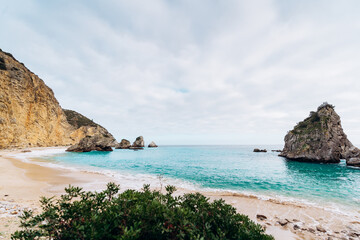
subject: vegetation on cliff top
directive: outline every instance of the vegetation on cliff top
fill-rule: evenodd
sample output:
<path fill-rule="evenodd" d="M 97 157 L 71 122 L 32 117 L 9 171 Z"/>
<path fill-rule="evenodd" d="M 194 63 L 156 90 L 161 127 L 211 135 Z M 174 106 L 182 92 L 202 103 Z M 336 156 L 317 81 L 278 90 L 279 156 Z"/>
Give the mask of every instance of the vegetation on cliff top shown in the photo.
<path fill-rule="evenodd" d="M 77 129 L 83 126 L 96 127 L 100 126 L 101 127 L 100 125 L 94 122 L 88 118 L 79 113 L 76 112 L 76 111 L 65 109 L 63 109 L 64 112 L 66 116 L 68 123 Z"/>
<path fill-rule="evenodd" d="M 79 187 L 70 187 L 65 189 L 66 193 L 57 200 L 50 198 L 45 198 L 41 200 L 43 212 L 35 217 L 31 211 L 25 212 L 21 219 L 21 226 L 24 230 L 15 232 L 11 239 L 110 239 L 204 239 L 228 239 L 267 240 L 273 239 L 273 237 L 265 234 L 263 228 L 250 220 L 247 216 L 236 213 L 236 209 L 222 200 L 209 201 L 209 199 L 199 193 L 189 194 L 175 197 L 171 194 L 176 190 L 173 186 L 166 186 L 166 194 L 156 191 L 151 191 L 148 185 L 144 185 L 143 191 L 127 190 L 119 194 L 119 186 L 109 182 L 106 190 L 99 193 L 85 192 Z"/>
<path fill-rule="evenodd" d="M 319 116 L 318 112 L 311 112 L 309 117 L 298 123 L 291 132 L 295 134 L 308 134 L 317 131 L 326 131 L 327 129 L 327 124 L 329 120 L 329 116 L 323 115 Z"/>

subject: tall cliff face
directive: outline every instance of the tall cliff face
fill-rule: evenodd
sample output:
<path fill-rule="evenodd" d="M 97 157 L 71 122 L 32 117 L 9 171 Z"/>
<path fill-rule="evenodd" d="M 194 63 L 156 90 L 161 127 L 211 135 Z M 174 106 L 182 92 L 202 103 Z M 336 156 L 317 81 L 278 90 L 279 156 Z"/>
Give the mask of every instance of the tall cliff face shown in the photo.
<path fill-rule="evenodd" d="M 348 158 L 359 151 L 358 149 L 354 147 L 347 137 L 342 128 L 339 115 L 335 112 L 334 108 L 331 104 L 324 103 L 318 108 L 316 112 L 311 112 L 309 117 L 295 126 L 293 130 L 289 131 L 285 138 L 285 145 L 283 150 L 280 155 L 289 159 L 300 161 L 324 162 L 327 163 L 338 163 L 342 159 Z"/>
<path fill-rule="evenodd" d="M 0 148 L 39 146 L 47 146 L 68 145 L 75 142 L 69 137 L 73 130 L 71 126 L 67 121 L 63 111 L 50 88 L 36 75 L 27 69 L 23 64 L 18 62 L 11 54 L 4 52 L 0 49 Z"/>

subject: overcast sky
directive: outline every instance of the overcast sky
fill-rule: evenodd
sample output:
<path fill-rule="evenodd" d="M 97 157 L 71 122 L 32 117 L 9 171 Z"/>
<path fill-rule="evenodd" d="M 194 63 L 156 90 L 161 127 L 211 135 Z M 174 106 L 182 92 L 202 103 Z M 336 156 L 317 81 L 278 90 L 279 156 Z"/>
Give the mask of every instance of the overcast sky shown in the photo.
<path fill-rule="evenodd" d="M 336 106 L 335 110 L 341 116 L 343 127 L 353 144 L 360 142 L 360 1 L 340 0 L 309 1 L 285 0 L 279 1 L 199 0 L 169 1 L 164 0 L 50 1 L 39 1 L 0 0 L 0 48 L 11 53 L 51 87 L 62 107 L 78 111 L 104 126 L 119 140 L 126 137 L 132 141 L 139 135 L 143 135 L 147 143 L 153 140 L 160 144 L 282 144 L 285 133 L 326 100 Z"/>

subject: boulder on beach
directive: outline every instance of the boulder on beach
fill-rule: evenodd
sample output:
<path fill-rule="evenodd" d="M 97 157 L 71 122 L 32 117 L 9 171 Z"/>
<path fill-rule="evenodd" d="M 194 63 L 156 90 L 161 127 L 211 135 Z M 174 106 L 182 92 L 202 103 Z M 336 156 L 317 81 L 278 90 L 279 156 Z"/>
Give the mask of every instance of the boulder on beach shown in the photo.
<path fill-rule="evenodd" d="M 256 148 L 252 151 L 255 152 L 267 152 L 267 150 L 265 149 L 260 149 Z"/>
<path fill-rule="evenodd" d="M 80 142 L 68 148 L 66 151 L 71 152 L 81 152 L 100 151 L 113 151 L 111 146 L 113 142 L 113 139 L 109 136 L 105 136 L 101 134 L 96 134 L 92 136 L 87 136 L 80 140 Z"/>
<path fill-rule="evenodd" d="M 129 142 L 127 139 L 122 139 L 121 142 L 115 145 L 115 149 L 129 149 L 131 146 L 130 140 Z"/>
<path fill-rule="evenodd" d="M 133 149 L 140 149 L 144 148 L 144 140 L 142 136 L 138 136 L 140 137 L 137 137 L 135 141 L 133 143 L 130 148 Z"/>
<path fill-rule="evenodd" d="M 342 128 L 339 115 L 334 111 L 334 106 L 325 102 L 319 106 L 316 112 L 311 112 L 309 117 L 296 125 L 293 130 L 289 131 L 285 137 L 285 145 L 283 150 L 279 156 L 283 156 L 291 160 L 310 162 L 335 163 L 340 162 L 340 159 L 349 159 L 360 155 L 360 150 L 354 147 L 347 137 Z"/>
<path fill-rule="evenodd" d="M 150 148 L 158 147 L 153 140 L 148 146 Z"/>

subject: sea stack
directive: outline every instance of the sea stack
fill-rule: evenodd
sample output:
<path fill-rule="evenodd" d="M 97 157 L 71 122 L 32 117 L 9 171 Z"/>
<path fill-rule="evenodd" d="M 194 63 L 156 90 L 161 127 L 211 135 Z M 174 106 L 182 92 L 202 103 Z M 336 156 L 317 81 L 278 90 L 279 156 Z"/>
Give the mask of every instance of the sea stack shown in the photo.
<path fill-rule="evenodd" d="M 154 148 L 158 147 L 154 141 L 153 141 L 147 146 L 150 148 Z"/>
<path fill-rule="evenodd" d="M 130 148 L 133 149 L 140 149 L 144 148 L 144 140 L 142 136 L 137 137 L 136 139 Z"/>
<path fill-rule="evenodd" d="M 335 163 L 340 162 L 340 159 L 349 159 L 358 156 L 360 152 L 359 149 L 355 148 L 348 139 L 342 128 L 339 115 L 334 111 L 334 106 L 326 102 L 319 106 L 316 112 L 310 112 L 310 116 L 295 126 L 293 130 L 289 131 L 285 138 L 285 145 L 283 150 L 279 156 L 282 156 L 292 160 L 308 162 Z"/>
<path fill-rule="evenodd" d="M 115 149 L 129 149 L 131 146 L 130 140 L 129 142 L 127 139 L 122 139 L 120 143 L 115 146 Z"/>

